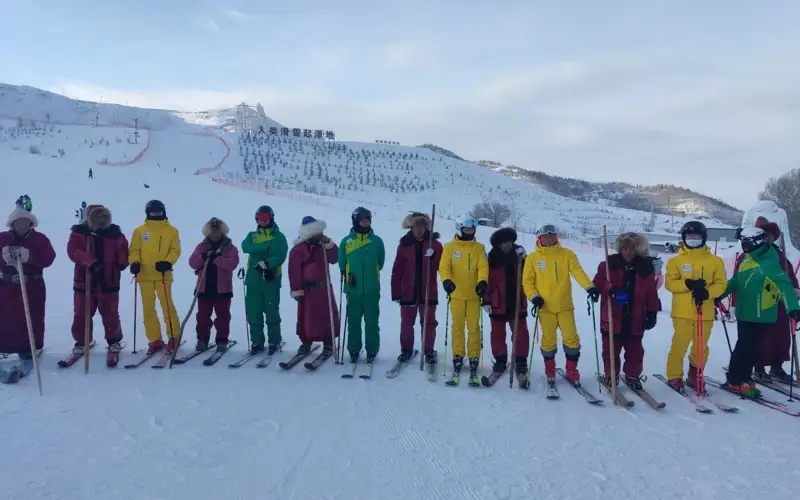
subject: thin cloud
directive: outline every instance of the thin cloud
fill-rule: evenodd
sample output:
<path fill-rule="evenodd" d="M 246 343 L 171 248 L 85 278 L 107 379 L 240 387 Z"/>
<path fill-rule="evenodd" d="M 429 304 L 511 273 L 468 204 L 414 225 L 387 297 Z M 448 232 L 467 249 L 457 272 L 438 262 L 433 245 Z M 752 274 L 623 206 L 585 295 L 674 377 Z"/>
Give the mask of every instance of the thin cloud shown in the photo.
<path fill-rule="evenodd" d="M 207 15 L 198 15 L 193 20 L 193 24 L 197 27 L 205 31 L 212 33 L 218 33 L 221 29 L 219 25 L 211 16 Z"/>
<path fill-rule="evenodd" d="M 224 15 L 231 20 L 241 24 L 248 22 L 252 16 L 249 15 L 239 10 L 231 8 L 223 8 L 222 11 L 223 15 Z"/>

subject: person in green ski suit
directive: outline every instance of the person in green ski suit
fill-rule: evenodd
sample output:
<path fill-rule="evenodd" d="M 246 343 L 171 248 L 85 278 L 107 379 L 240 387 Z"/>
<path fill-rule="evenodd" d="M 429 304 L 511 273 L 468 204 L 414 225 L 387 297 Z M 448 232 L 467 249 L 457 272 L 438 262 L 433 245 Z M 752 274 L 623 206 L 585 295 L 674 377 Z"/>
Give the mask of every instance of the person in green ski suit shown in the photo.
<path fill-rule="evenodd" d="M 265 340 L 264 327 L 266 318 L 268 341 L 268 353 L 273 354 L 280 350 L 282 339 L 280 327 L 280 292 L 282 277 L 282 266 L 286 260 L 288 252 L 288 244 L 285 236 L 274 221 L 274 212 L 270 206 L 260 206 L 256 212 L 255 219 L 258 225 L 257 229 L 246 236 L 241 244 L 242 252 L 249 255 L 245 282 L 246 286 L 245 305 L 247 320 L 250 326 L 251 352 L 258 353 L 265 350 Z"/>
<path fill-rule="evenodd" d="M 349 333 L 347 340 L 347 349 L 350 353 L 351 363 L 357 363 L 362 347 L 362 317 L 364 322 L 365 344 L 367 355 L 367 363 L 372 363 L 380 348 L 379 308 L 380 294 L 380 274 L 385 262 L 385 250 L 383 240 L 374 233 L 371 227 L 371 211 L 359 206 L 351 214 L 352 228 L 349 234 L 340 242 L 338 259 L 343 283 L 344 292 L 347 296 L 347 326 Z"/>
<path fill-rule="evenodd" d="M 779 301 L 783 301 L 789 317 L 796 321 L 800 321 L 800 305 L 795 291 L 789 277 L 782 268 L 780 259 L 775 247 L 765 240 L 766 234 L 762 228 L 748 228 L 741 231 L 740 239 L 744 257 L 734 275 L 728 282 L 725 292 L 719 299 L 723 299 L 732 293 L 736 293 L 736 313 L 738 338 L 729 363 L 726 386 L 731 390 L 749 397 L 758 397 L 760 393 L 752 379 L 752 374 L 762 336 L 769 333 L 769 328 L 777 321 Z"/>

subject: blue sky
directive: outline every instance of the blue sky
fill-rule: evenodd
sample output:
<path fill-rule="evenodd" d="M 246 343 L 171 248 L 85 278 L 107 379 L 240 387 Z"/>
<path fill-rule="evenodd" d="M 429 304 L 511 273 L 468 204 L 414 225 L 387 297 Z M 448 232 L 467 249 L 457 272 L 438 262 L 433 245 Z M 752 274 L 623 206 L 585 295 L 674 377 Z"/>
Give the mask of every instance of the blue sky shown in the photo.
<path fill-rule="evenodd" d="M 470 159 L 489 159 L 558 174 L 596 180 L 679 184 L 716 196 L 742 208 L 751 205 L 766 179 L 800 165 L 800 1 L 686 0 L 536 2 L 509 0 L 490 2 L 476 0 L 332 1 L 106 1 L 0 0 L 0 81 L 34 86 L 80 98 L 190 111 L 260 101 L 269 116 L 288 126 L 334 129 L 340 139 L 355 140 L 393 139 L 405 144 L 436 143 Z"/>

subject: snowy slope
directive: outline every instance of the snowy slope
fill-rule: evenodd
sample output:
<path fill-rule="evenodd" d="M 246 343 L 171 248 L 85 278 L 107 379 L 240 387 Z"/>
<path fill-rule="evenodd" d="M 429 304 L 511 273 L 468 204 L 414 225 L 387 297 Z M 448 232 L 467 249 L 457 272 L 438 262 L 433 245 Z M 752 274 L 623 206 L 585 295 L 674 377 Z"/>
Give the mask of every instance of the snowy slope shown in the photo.
<path fill-rule="evenodd" d="M 3 450 L 7 459 L 0 471 L 4 499 L 256 499 L 475 500 L 640 498 L 645 499 L 797 499 L 800 476 L 795 454 L 800 444 L 795 419 L 723 394 L 719 398 L 742 409 L 739 415 L 701 415 L 655 379 L 646 383 L 652 394 L 668 403 L 661 414 L 639 403 L 630 411 L 610 406 L 592 407 L 565 385 L 560 402 L 545 401 L 541 381 L 542 361 L 536 354 L 532 391 L 509 390 L 505 379 L 492 388 L 445 387 L 441 380 L 431 384 L 414 366 L 392 381 L 383 376 L 398 352 L 399 310 L 386 293 L 382 299 L 382 345 L 373 380 L 344 380 L 331 360 L 313 375 L 301 368 L 281 374 L 275 364 L 262 371 L 249 364 L 235 372 L 224 365 L 205 368 L 197 360 L 169 371 L 108 369 L 102 364 L 102 349 L 96 349 L 88 377 L 79 366 L 60 371 L 55 364 L 72 346 L 72 267 L 64 252 L 74 210 L 83 201 L 106 204 L 127 235 L 144 219 L 144 203 L 153 197 L 165 201 L 171 222 L 181 230 L 184 251 L 176 272 L 174 295 L 179 314 L 187 314 L 195 279 L 186 262 L 208 217 L 218 216 L 229 224 L 236 243 L 253 227 L 253 209 L 266 202 L 274 207 L 277 221 L 290 239 L 295 236 L 301 217 L 309 214 L 328 221 L 330 235 L 338 240 L 349 230 L 349 208 L 344 210 L 220 186 L 186 168 L 157 168 L 153 163 L 193 152 L 166 148 L 146 163 L 120 168 L 95 166 L 95 180 L 86 179 L 87 162 L 50 159 L 0 148 L 0 163 L 13 162 L 16 168 L 4 170 L 0 196 L 9 212 L 17 195 L 30 194 L 43 231 L 59 250 L 55 265 L 46 271 L 48 286 L 46 350 L 41 359 L 45 396 L 39 397 L 32 379 L 13 386 L 0 386 L 0 420 L 4 425 Z M 671 323 L 666 311 L 646 338 L 646 373 L 663 372 L 671 335 Z M 587 387 L 596 392 L 591 317 L 586 314 L 584 293 L 575 287 L 576 316 L 585 348 L 581 364 Z M 128 346 L 120 363 L 129 362 L 135 327 L 140 350 L 144 343 L 142 322 L 133 326 L 133 288 L 126 280 L 121 296 L 121 313 Z M 286 349 L 283 360 L 299 345 L 294 333 L 295 307 L 284 282 L 281 308 Z M 373 225 L 387 243 L 387 263 L 391 263 L 402 231 L 398 220 L 376 215 Z M 728 361 L 722 327 L 715 326 L 707 374 L 722 377 L 720 366 Z M 244 307 L 237 282 L 232 338 L 244 343 Z M 592 275 L 601 256 L 580 253 L 582 265 Z M 444 351 L 445 309 L 440 307 L 438 349 Z M 448 239 L 453 231 L 449 222 L 437 227 Z M 229 362 L 245 349 L 240 345 L 222 360 Z M 190 319 L 185 336 L 192 345 L 194 320 Z M 487 242 L 491 231 L 479 228 L 479 239 Z M 382 285 L 389 289 L 389 268 L 383 271 Z M 530 250 L 533 237 L 524 234 L 522 243 Z M 662 291 L 666 310 L 670 296 Z"/>

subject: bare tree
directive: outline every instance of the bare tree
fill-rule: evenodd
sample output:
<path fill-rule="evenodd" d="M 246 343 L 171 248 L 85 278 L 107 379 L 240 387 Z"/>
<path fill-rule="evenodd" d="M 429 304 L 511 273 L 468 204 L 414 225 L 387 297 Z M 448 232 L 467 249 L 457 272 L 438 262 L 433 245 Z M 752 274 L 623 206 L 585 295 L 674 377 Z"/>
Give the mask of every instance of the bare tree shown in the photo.
<path fill-rule="evenodd" d="M 499 227 L 512 217 L 512 209 L 509 205 L 494 201 L 483 201 L 475 205 L 470 213 L 471 216 L 476 219 L 488 219 L 490 227 Z"/>
<path fill-rule="evenodd" d="M 773 201 L 781 208 L 786 211 L 789 228 L 789 237 L 794 246 L 800 239 L 800 169 L 796 168 L 778 177 L 771 178 L 766 184 L 764 189 L 759 195 L 759 199 Z"/>

